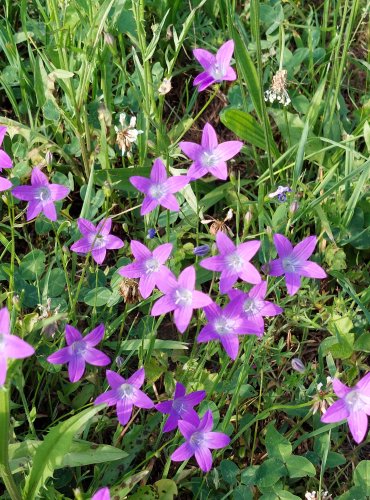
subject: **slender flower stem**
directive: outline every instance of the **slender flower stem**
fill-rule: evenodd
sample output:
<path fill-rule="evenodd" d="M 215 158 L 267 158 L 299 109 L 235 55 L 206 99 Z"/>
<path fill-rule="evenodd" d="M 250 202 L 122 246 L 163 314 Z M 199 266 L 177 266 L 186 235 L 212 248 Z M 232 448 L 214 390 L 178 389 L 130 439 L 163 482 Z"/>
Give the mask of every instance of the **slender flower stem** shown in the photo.
<path fill-rule="evenodd" d="M 2 387 L 0 389 L 0 475 L 2 478 L 6 488 L 12 500 L 21 500 L 21 495 L 15 482 L 9 465 L 8 444 L 9 422 L 9 389 Z"/>

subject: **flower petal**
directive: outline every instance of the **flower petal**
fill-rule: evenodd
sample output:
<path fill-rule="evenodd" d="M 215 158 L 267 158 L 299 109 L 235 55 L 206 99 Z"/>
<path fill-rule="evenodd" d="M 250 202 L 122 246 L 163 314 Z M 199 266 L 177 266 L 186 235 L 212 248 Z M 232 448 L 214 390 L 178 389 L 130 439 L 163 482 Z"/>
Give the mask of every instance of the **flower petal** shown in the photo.
<path fill-rule="evenodd" d="M 154 408 L 154 404 L 152 400 L 142 391 L 138 389 L 135 392 L 135 396 L 134 403 L 137 407 L 145 409 L 149 409 Z"/>
<path fill-rule="evenodd" d="M 141 215 L 145 215 L 149 213 L 155 209 L 159 204 L 159 201 L 155 199 L 148 196 L 146 196 L 143 201 L 140 213 Z"/>
<path fill-rule="evenodd" d="M 31 220 L 39 215 L 43 209 L 43 205 L 39 201 L 33 200 L 28 203 L 27 212 L 27 221 Z"/>
<path fill-rule="evenodd" d="M 132 240 L 130 244 L 132 252 L 136 260 L 141 260 L 149 258 L 153 255 L 152 254 L 148 248 L 143 244 L 140 242 L 136 240 Z"/>
<path fill-rule="evenodd" d="M 333 385 L 334 391 L 337 396 L 341 398 L 344 398 L 352 389 L 348 387 L 339 380 L 340 379 L 334 378 L 333 381 Z"/>
<path fill-rule="evenodd" d="M 213 426 L 213 415 L 211 410 L 207 410 L 204 415 L 200 421 L 200 424 L 198 428 L 199 431 L 209 432 L 212 430 Z"/>
<path fill-rule="evenodd" d="M 205 443 L 208 448 L 213 449 L 218 449 L 223 448 L 229 445 L 230 441 L 230 437 L 223 433 L 219 432 L 208 432 L 205 436 Z"/>
<path fill-rule="evenodd" d="M 348 418 L 349 414 L 346 404 L 344 400 L 340 399 L 335 402 L 326 410 L 325 414 L 321 416 L 321 421 L 325 423 L 333 423 L 341 421 Z"/>
<path fill-rule="evenodd" d="M 69 194 L 70 190 L 67 186 L 56 184 L 51 184 L 48 186 L 50 191 L 52 200 L 54 201 L 58 201 L 64 199 Z"/>
<path fill-rule="evenodd" d="M 109 406 L 113 406 L 117 404 L 117 392 L 114 390 L 110 390 L 98 396 L 94 402 L 94 405 L 97 405 L 105 403 Z"/>
<path fill-rule="evenodd" d="M 121 376 L 117 373 L 107 369 L 106 373 L 106 377 L 110 386 L 114 389 L 115 389 L 119 388 L 122 384 L 126 383 L 126 380 Z"/>
<path fill-rule="evenodd" d="M 4 307 L 0 309 L 0 330 L 2 334 L 9 335 L 10 333 L 10 317 L 9 310 L 6 308 L 8 307 Z M 5 129 L 6 131 L 6 127 L 4 127 Z"/>
<path fill-rule="evenodd" d="M 195 450 L 195 458 L 200 468 L 203 472 L 207 472 L 211 470 L 212 466 L 212 455 L 209 449 L 205 446 L 198 446 Z"/>
<path fill-rule="evenodd" d="M 197 160 L 201 155 L 203 151 L 203 149 L 200 145 L 193 142 L 183 141 L 179 142 L 179 146 L 182 152 L 191 159 L 193 160 Z"/>
<path fill-rule="evenodd" d="M 12 182 L 5 178 L 0 177 L 0 192 L 2 192 L 12 188 L 13 185 Z"/>
<path fill-rule="evenodd" d="M 151 180 L 145 177 L 139 176 L 131 176 L 129 179 L 130 183 L 137 189 L 141 192 L 146 193 L 148 192 L 150 187 L 152 184 Z"/>
<path fill-rule="evenodd" d="M 178 425 L 179 417 L 176 413 L 171 413 L 167 419 L 165 423 L 163 428 L 163 432 L 170 432 L 175 429 L 176 429 Z"/>
<path fill-rule="evenodd" d="M 300 286 L 300 277 L 298 274 L 294 273 L 290 273 L 286 272 L 285 277 L 288 294 L 292 296 L 299 290 Z"/>
<path fill-rule="evenodd" d="M 142 367 L 135 372 L 127 379 L 127 383 L 133 385 L 135 388 L 140 389 L 140 388 L 143 384 L 145 379 L 145 371 L 143 367 Z"/>
<path fill-rule="evenodd" d="M 171 297 L 167 295 L 164 296 L 159 298 L 154 304 L 151 311 L 151 315 L 154 316 L 165 314 L 172 311 L 176 308 L 176 305 Z"/>
<path fill-rule="evenodd" d="M 171 243 L 167 243 L 160 245 L 154 249 L 153 253 L 153 257 L 157 259 L 160 264 L 164 264 L 167 260 L 172 252 L 173 246 Z"/>
<path fill-rule="evenodd" d="M 364 411 L 358 411 L 356 412 L 352 412 L 347 419 L 351 433 L 357 444 L 363 441 L 367 433 L 368 423 L 368 417 Z"/>
<path fill-rule="evenodd" d="M 305 261 L 300 267 L 299 274 L 304 277 L 321 279 L 328 277 L 326 273 L 321 266 L 314 262 L 309 261 Z"/>
<path fill-rule="evenodd" d="M 294 257 L 300 260 L 307 260 L 312 254 L 316 245 L 317 241 L 317 240 L 316 236 L 309 236 L 296 245 L 291 253 L 295 256 Z"/>
<path fill-rule="evenodd" d="M 237 280 L 238 278 L 238 274 L 236 273 L 223 272 L 221 275 L 220 280 L 220 292 L 224 294 L 228 292 L 232 287 Z"/>
<path fill-rule="evenodd" d="M 363 377 L 363 378 L 357 382 L 356 387 L 360 389 L 362 393 L 363 393 L 368 396 L 370 396 L 370 372 Z M 335 386 L 334 387 L 334 388 L 337 394 L 337 392 Z M 333 383 L 334 385 L 334 380 Z"/>
<path fill-rule="evenodd" d="M 293 249 L 293 247 L 289 240 L 284 236 L 280 234 L 275 234 L 273 237 L 274 243 L 280 258 L 284 258 L 288 256 L 292 253 Z"/>
<path fill-rule="evenodd" d="M 117 416 L 119 421 L 121 425 L 126 425 L 130 419 L 132 412 L 133 407 L 133 403 L 128 399 L 124 398 L 117 401 Z"/>
<path fill-rule="evenodd" d="M 199 418 L 198 421 L 196 425 L 193 424 L 193 423 L 182 420 L 179 421 L 178 426 L 181 433 L 185 438 L 185 439 L 189 440 L 191 437 L 196 431 L 199 424 Z"/>
<path fill-rule="evenodd" d="M 213 326 L 209 324 L 208 324 L 202 328 L 197 338 L 197 342 L 200 343 L 216 340 L 220 340 L 220 336 L 216 333 Z"/>
<path fill-rule="evenodd" d="M 176 279 L 174 275 L 169 269 L 164 266 L 162 266 L 166 269 L 162 269 L 162 273 L 157 273 L 156 278 L 156 286 L 158 287 L 160 291 L 166 294 L 170 294 L 171 293 L 177 288 L 178 284 Z"/>
<path fill-rule="evenodd" d="M 69 362 L 71 358 L 70 350 L 69 347 L 65 347 L 61 349 L 50 355 L 47 359 L 48 362 L 52 364 L 64 364 Z"/>
<path fill-rule="evenodd" d="M 102 235 L 106 236 L 110 233 L 112 225 L 112 219 L 110 218 L 105 218 L 107 219 L 102 219 L 98 224 L 96 228 L 96 233 Z"/>
<path fill-rule="evenodd" d="M 70 250 L 76 252 L 76 253 L 85 254 L 89 253 L 92 249 L 92 244 L 90 240 L 86 237 L 83 237 L 71 245 Z"/>
<path fill-rule="evenodd" d="M 14 335 L 4 335 L 5 345 L 5 353 L 8 358 L 17 359 L 22 359 L 33 355 L 35 351 L 33 347 L 22 339 Z"/>
<path fill-rule="evenodd" d="M 212 304 L 212 300 L 210 296 L 205 293 L 195 290 L 193 292 L 192 304 L 192 308 L 196 309 L 201 308 L 208 306 Z"/>
<path fill-rule="evenodd" d="M 206 123 L 203 129 L 201 141 L 201 145 L 203 149 L 204 150 L 209 152 L 214 150 L 217 148 L 218 144 L 217 136 L 215 130 L 210 123 Z"/>
<path fill-rule="evenodd" d="M 32 185 L 39 186 L 48 186 L 49 184 L 47 176 L 38 168 L 34 167 L 32 171 L 31 176 L 31 181 Z"/>
<path fill-rule="evenodd" d="M 0 151 L 0 169 L 5 168 L 12 168 L 12 161 L 10 157 L 5 151 L 1 150 Z"/>
<path fill-rule="evenodd" d="M 212 271 L 221 272 L 225 267 L 225 259 L 222 255 L 219 255 L 215 256 L 206 258 L 201 261 L 200 261 L 199 265 L 204 268 Z"/>
<path fill-rule="evenodd" d="M 84 353 L 83 358 L 84 356 L 85 361 L 91 365 L 98 366 L 105 366 L 111 363 L 111 361 L 109 357 L 99 350 L 92 347 L 89 347 Z"/>
<path fill-rule="evenodd" d="M 189 184 L 189 178 L 186 176 L 172 176 L 174 177 L 170 177 L 166 182 L 166 185 L 168 189 L 168 192 L 172 194 L 176 193 L 180 191 L 188 184 Z"/>
<path fill-rule="evenodd" d="M 230 41 L 225 42 L 219 49 L 216 54 L 216 60 L 219 66 L 222 73 L 225 73 L 230 65 L 230 62 L 233 54 L 234 48 L 234 41 L 232 40 L 228 40 Z"/>
<path fill-rule="evenodd" d="M 236 247 L 232 241 L 224 232 L 220 231 L 218 231 L 216 237 L 216 241 L 217 247 L 219 251 L 221 254 L 225 254 L 227 255 L 235 251 Z"/>
<path fill-rule="evenodd" d="M 194 290 L 196 277 L 195 269 L 193 266 L 189 266 L 183 270 L 180 274 L 178 278 L 178 284 L 188 290 Z"/>
<path fill-rule="evenodd" d="M 68 371 L 70 380 L 72 383 L 76 382 L 81 379 L 84 373 L 85 369 L 85 363 L 84 359 L 80 356 L 72 356 L 70 359 L 68 366 Z"/>
<path fill-rule="evenodd" d="M 154 161 L 150 176 L 150 178 L 152 182 L 158 184 L 162 183 L 167 180 L 167 175 L 166 168 L 164 164 L 161 159 L 158 158 Z"/>
<path fill-rule="evenodd" d="M 200 92 L 204 90 L 209 86 L 216 82 L 216 80 L 210 75 L 206 78 L 204 77 L 201 84 L 200 82 L 198 88 L 198 92 Z M 195 83 L 196 78 L 193 83 L 193 85 L 197 85 L 198 83 Z M 204 75 L 204 73 L 201 74 Z"/>
<path fill-rule="evenodd" d="M 170 211 L 177 212 L 181 209 L 178 202 L 176 198 L 173 194 L 167 194 L 159 200 L 159 204 Z"/>
<path fill-rule="evenodd" d="M 208 174 L 208 169 L 204 167 L 201 166 L 199 162 L 194 162 L 190 167 L 188 171 L 187 175 L 190 180 L 190 181 L 198 179 Z"/>
<path fill-rule="evenodd" d="M 269 262 L 265 265 L 264 265 L 262 269 L 266 271 L 265 272 L 271 276 L 280 276 L 284 274 L 285 274 L 285 270 L 283 266 L 282 259 L 276 259 Z"/>
<path fill-rule="evenodd" d="M 226 81 L 234 81 L 237 79 L 237 75 L 235 71 L 232 67 L 229 67 L 223 77 L 223 80 Z"/>
<path fill-rule="evenodd" d="M 142 294 L 143 299 L 147 299 L 151 294 L 156 285 L 156 283 L 155 274 L 151 273 L 153 274 L 142 274 L 140 280 L 139 285 L 139 289 L 141 296 Z"/>
<path fill-rule="evenodd" d="M 216 61 L 216 57 L 210 52 L 204 49 L 194 49 L 193 52 L 194 57 L 196 58 L 198 62 L 202 65 L 205 70 L 209 69 Z"/>
<path fill-rule="evenodd" d="M 221 161 L 216 165 L 208 168 L 208 172 L 215 177 L 222 180 L 226 180 L 228 176 L 227 164 L 225 162 Z"/>
<path fill-rule="evenodd" d="M 227 141 L 218 145 L 217 150 L 216 148 L 216 153 L 223 161 L 227 161 L 229 160 L 238 154 L 243 146 L 243 142 L 239 141 Z"/>
<path fill-rule="evenodd" d="M 221 342 L 226 352 L 231 359 L 235 360 L 238 354 L 239 348 L 239 342 L 238 337 L 239 336 L 230 334 L 231 335 L 224 335 L 220 337 Z"/>
<path fill-rule="evenodd" d="M 193 311 L 193 307 L 180 307 L 175 309 L 174 314 L 174 321 L 176 326 L 180 333 L 184 333 L 188 326 L 190 322 L 192 315 Z"/>
<path fill-rule="evenodd" d="M 187 460 L 192 457 L 194 453 L 193 449 L 189 443 L 185 442 L 178 448 L 172 453 L 171 457 L 170 457 L 172 461 L 182 461 L 180 462 Z"/>
<path fill-rule="evenodd" d="M 177 382 L 175 388 L 174 399 L 176 399 L 185 396 L 186 392 L 186 389 L 184 385 L 179 382 Z"/>
<path fill-rule="evenodd" d="M 1 387 L 5 384 L 7 371 L 7 360 L 3 354 L 0 354 L 0 387 Z"/>
<path fill-rule="evenodd" d="M 195 391 L 185 396 L 184 397 L 185 400 L 187 404 L 191 404 L 191 406 L 193 406 L 197 405 L 202 401 L 203 401 L 206 396 L 206 391 L 202 390 L 198 391 Z"/>
<path fill-rule="evenodd" d="M 259 249 L 261 245 L 261 242 L 256 240 L 252 240 L 244 243 L 239 244 L 237 247 L 237 253 L 241 255 L 243 259 L 244 259 L 248 261 L 256 254 Z"/>
<path fill-rule="evenodd" d="M 46 217 L 50 220 L 52 221 L 56 221 L 57 219 L 57 215 L 55 206 L 53 202 L 50 202 L 43 205 L 42 210 L 45 216 Z"/>
<path fill-rule="evenodd" d="M 261 277 L 257 269 L 249 262 L 245 262 L 244 265 L 242 272 L 239 273 L 239 277 L 244 281 L 248 283 L 257 284 L 261 282 Z"/>
<path fill-rule="evenodd" d="M 122 276 L 129 278 L 137 278 L 141 276 L 143 272 L 142 267 L 142 265 L 135 262 L 119 268 L 118 273 Z"/>
<path fill-rule="evenodd" d="M 67 324 L 65 327 L 66 341 L 68 345 L 70 345 L 74 342 L 78 341 L 83 340 L 83 338 L 81 334 L 76 328 L 72 326 Z"/>
<path fill-rule="evenodd" d="M 97 264 L 102 264 L 105 259 L 106 255 L 106 248 L 104 247 L 102 248 L 93 248 L 91 252 L 93 258 Z"/>
<path fill-rule="evenodd" d="M 124 243 L 121 238 L 118 237 L 113 235 L 109 235 L 104 238 L 106 238 L 105 242 L 106 248 L 110 250 L 115 249 L 119 249 L 123 247 L 124 245 Z"/>
<path fill-rule="evenodd" d="M 95 235 L 97 233 L 97 229 L 92 222 L 88 220 L 83 218 L 78 218 L 77 223 L 79 230 L 83 235 L 87 236 L 91 234 Z"/>

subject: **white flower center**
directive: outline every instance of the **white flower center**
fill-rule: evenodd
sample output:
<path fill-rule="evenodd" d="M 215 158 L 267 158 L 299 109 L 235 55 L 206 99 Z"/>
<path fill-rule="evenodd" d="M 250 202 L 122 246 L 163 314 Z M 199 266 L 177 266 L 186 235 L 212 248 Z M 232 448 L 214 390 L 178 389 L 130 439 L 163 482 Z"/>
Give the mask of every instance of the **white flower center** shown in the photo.
<path fill-rule="evenodd" d="M 125 383 L 121 385 L 119 389 L 119 395 L 122 399 L 125 398 L 131 398 L 134 393 L 134 389 L 132 385 L 130 384 Z"/>
<path fill-rule="evenodd" d="M 104 235 L 100 234 L 89 234 L 88 236 L 88 240 L 91 245 L 91 247 L 95 249 L 99 249 L 105 247 L 106 243 L 106 241 Z"/>
<path fill-rule="evenodd" d="M 182 415 L 181 414 L 185 408 L 185 404 L 182 398 L 180 398 L 178 399 L 173 401 L 172 407 L 174 411 L 180 415 Z"/>
<path fill-rule="evenodd" d="M 205 151 L 204 153 L 203 151 L 201 158 L 201 162 L 202 166 L 207 168 L 211 168 L 215 166 L 220 162 L 220 158 L 218 154 L 213 151 Z"/>
<path fill-rule="evenodd" d="M 264 305 L 262 301 L 256 298 L 247 298 L 243 304 L 243 310 L 245 314 L 250 315 L 257 315 L 262 309 Z"/>
<path fill-rule="evenodd" d="M 151 274 L 159 271 L 160 267 L 160 263 L 159 262 L 156 258 L 152 257 L 154 258 L 149 258 L 146 260 L 144 265 L 146 274 Z"/>
<path fill-rule="evenodd" d="M 226 263 L 228 268 L 232 271 L 237 273 L 241 271 L 243 267 L 244 263 L 244 261 L 242 257 L 236 252 L 235 252 L 226 256 Z"/>
<path fill-rule="evenodd" d="M 175 304 L 181 307 L 187 307 L 191 306 L 193 296 L 192 291 L 184 288 L 180 288 L 175 291 Z"/>
<path fill-rule="evenodd" d="M 354 389 L 346 395 L 344 399 L 348 409 L 351 413 L 353 412 L 362 411 L 366 407 L 370 408 L 370 397 L 362 393 L 358 389 Z"/>
<path fill-rule="evenodd" d="M 167 194 L 167 188 L 165 184 L 163 183 L 160 183 L 156 184 L 152 184 L 149 189 L 149 195 L 153 198 L 157 200 L 161 199 L 161 198 Z"/>
<path fill-rule="evenodd" d="M 213 78 L 217 81 L 217 80 L 221 80 L 224 78 L 225 74 L 224 70 L 218 63 L 214 63 L 212 67 L 210 72 Z"/>
<path fill-rule="evenodd" d="M 42 202 L 46 202 L 50 200 L 51 198 L 51 194 L 50 190 L 47 186 L 43 186 L 39 188 L 38 189 L 38 190 L 35 198 L 41 201 Z"/>
<path fill-rule="evenodd" d="M 214 323 L 214 327 L 217 333 L 221 335 L 233 333 L 236 325 L 236 320 L 225 316 L 221 316 L 215 320 Z"/>
<path fill-rule="evenodd" d="M 81 340 L 82 341 L 77 341 L 72 344 L 71 347 L 73 354 L 78 355 L 83 355 L 85 352 L 87 347 L 85 342 Z"/>
<path fill-rule="evenodd" d="M 282 261 L 282 265 L 285 272 L 293 273 L 297 272 L 297 271 L 299 267 L 299 262 L 292 256 L 288 256 L 290 257 L 283 258 Z"/>
<path fill-rule="evenodd" d="M 204 433 L 202 432 L 196 432 L 191 436 L 190 441 L 191 445 L 192 445 L 195 447 L 199 447 L 202 443 L 204 440 Z"/>

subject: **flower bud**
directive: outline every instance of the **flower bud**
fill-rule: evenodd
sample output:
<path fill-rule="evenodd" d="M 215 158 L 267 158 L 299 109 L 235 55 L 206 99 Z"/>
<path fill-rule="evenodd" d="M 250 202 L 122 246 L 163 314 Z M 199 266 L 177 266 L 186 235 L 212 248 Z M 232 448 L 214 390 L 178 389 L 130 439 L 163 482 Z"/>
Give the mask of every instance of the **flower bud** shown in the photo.
<path fill-rule="evenodd" d="M 195 247 L 193 250 L 193 254 L 197 256 L 203 256 L 208 254 L 210 250 L 210 249 L 209 245 L 206 244 Z"/>
<path fill-rule="evenodd" d="M 156 234 L 156 230 L 154 228 L 150 228 L 147 233 L 147 239 L 152 239 L 154 238 Z"/>
<path fill-rule="evenodd" d="M 306 369 L 306 368 L 303 362 L 298 358 L 293 358 L 291 361 L 291 365 L 294 370 L 300 373 L 304 373 Z"/>
<path fill-rule="evenodd" d="M 291 204 L 289 208 L 289 214 L 291 215 L 295 213 L 298 209 L 299 208 L 299 204 L 295 199 Z"/>
<path fill-rule="evenodd" d="M 51 166 L 53 162 L 53 154 L 49 151 L 48 150 L 45 156 L 45 161 L 47 166 Z"/>

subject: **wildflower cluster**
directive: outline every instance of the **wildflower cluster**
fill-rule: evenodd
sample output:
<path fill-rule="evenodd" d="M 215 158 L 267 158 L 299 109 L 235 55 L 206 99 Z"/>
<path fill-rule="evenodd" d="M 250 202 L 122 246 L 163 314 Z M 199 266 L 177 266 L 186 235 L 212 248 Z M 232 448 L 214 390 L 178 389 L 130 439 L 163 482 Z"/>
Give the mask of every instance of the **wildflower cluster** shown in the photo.
<path fill-rule="evenodd" d="M 267 277 L 283 277 L 288 294 L 293 297 L 300 288 L 302 278 L 325 279 L 326 273 L 320 265 L 310 259 L 318 242 L 316 236 L 308 236 L 294 246 L 288 237 L 274 233 L 270 259 L 260 269 L 256 259 L 262 243 L 254 239 L 240 241 L 219 227 L 214 229 L 215 245 L 199 245 L 193 252 L 201 268 L 211 271 L 219 289 L 217 300 L 211 296 L 213 288 L 207 293 L 198 286 L 195 265 L 187 266 L 176 275 L 171 267 L 172 243 L 164 243 L 150 249 L 141 241 L 131 240 L 130 246 L 134 261 L 117 270 L 123 278 L 139 280 L 137 296 L 148 300 L 157 288 L 162 294 L 154 303 L 150 314 L 155 317 L 172 313 L 177 330 L 183 334 L 190 325 L 194 310 L 201 310 L 200 316 L 205 320 L 196 339 L 197 343 L 220 342 L 227 355 L 234 361 L 239 355 L 239 336 L 250 335 L 263 337 L 265 329 L 265 318 L 278 316 L 284 310 L 269 297 Z M 145 379 L 145 367 L 141 367 L 127 378 L 110 369 L 105 370 L 109 388 L 95 399 L 94 404 L 115 407 L 119 423 L 126 427 L 132 418 L 133 408 L 155 410 L 167 416 L 162 432 L 170 432 L 178 429 L 185 441 L 170 455 L 173 461 L 184 461 L 194 456 L 201 470 L 208 473 L 212 466 L 211 450 L 226 448 L 230 442 L 230 437 L 224 433 L 213 430 L 213 417 L 210 409 L 200 416 L 194 408 L 208 396 L 205 391 L 186 392 L 186 387 L 177 380 L 173 399 L 155 403 L 142 389 Z M 192 161 L 186 175 L 173 175 L 160 158 L 155 159 L 149 177 L 131 176 L 129 181 L 143 196 L 140 215 L 145 216 L 160 207 L 176 213 L 181 209 L 176 195 L 190 183 L 209 175 L 224 181 L 228 176 L 227 162 L 239 154 L 244 144 L 240 141 L 226 141 L 219 144 L 215 128 L 209 123 L 205 123 L 200 144 L 184 141 L 179 143 L 180 151 Z M 74 326 L 67 324 L 65 328 L 66 345 L 47 357 L 50 364 L 67 365 L 69 380 L 73 383 L 78 382 L 85 374 L 86 364 L 98 367 L 108 367 L 112 360 L 96 346 L 101 343 L 104 350 L 105 325 L 100 324 L 84 336 Z M 366 374 L 352 389 L 335 378 L 332 386 L 339 399 L 329 407 L 321 418 L 325 424 L 347 419 L 354 441 L 360 443 L 366 435 L 370 410 L 370 374 Z M 10 181 L 0 177 L 0 190 L 10 189 L 15 198 L 27 202 L 27 222 L 42 213 L 52 222 L 58 219 L 56 203 L 66 198 L 70 191 L 67 186 L 51 183 L 39 167 L 34 167 L 31 176 L 31 185 L 13 187 Z M 80 217 L 77 224 L 81 237 L 70 246 L 71 251 L 84 255 L 90 254 L 98 266 L 103 264 L 108 250 L 118 250 L 124 246 L 123 240 L 112 234 L 112 218 L 101 218 L 96 225 L 90 220 Z M 230 39 L 214 55 L 203 49 L 194 49 L 194 56 L 205 70 L 193 80 L 200 92 L 215 83 L 237 80 L 236 72 L 230 65 L 235 43 Z M 0 386 L 5 385 L 8 359 L 21 359 L 34 355 L 34 348 L 18 337 L 10 334 L 10 317 L 7 307 L 0 310 Z M 120 117 L 121 129 L 116 128 L 118 144 L 122 154 L 129 154 L 141 131 L 136 129 L 136 122 L 132 119 L 127 127 L 123 113 Z M 274 77 L 271 89 L 266 92 L 266 99 L 287 105 L 290 101 L 286 89 L 286 71 L 281 71 Z M 268 196 L 284 202 L 290 187 L 280 186 Z M 12 168 L 11 158 L 0 149 L 0 170 Z M 94 500 L 110 498 L 108 489 L 104 488 L 94 495 Z M 306 367 L 296 358 L 292 363 L 294 369 L 302 373 Z M 164 96 L 170 87 L 170 81 L 164 81 L 158 91 Z M 154 240 L 157 232 L 152 228 L 148 230 L 147 239 Z M 0 127 L 0 146 L 6 131 L 5 127 Z M 282 283 L 278 279 L 275 289 Z"/>

